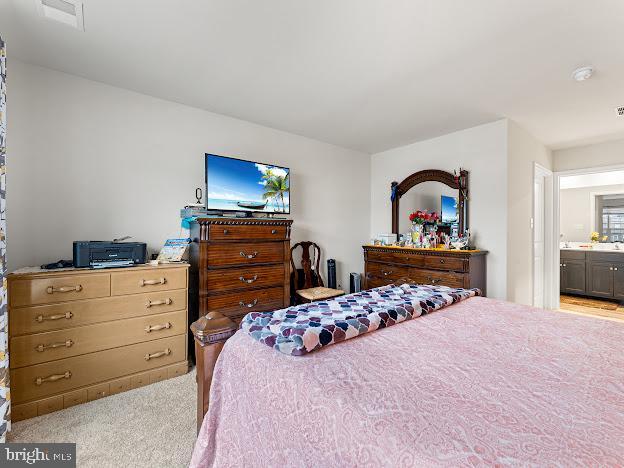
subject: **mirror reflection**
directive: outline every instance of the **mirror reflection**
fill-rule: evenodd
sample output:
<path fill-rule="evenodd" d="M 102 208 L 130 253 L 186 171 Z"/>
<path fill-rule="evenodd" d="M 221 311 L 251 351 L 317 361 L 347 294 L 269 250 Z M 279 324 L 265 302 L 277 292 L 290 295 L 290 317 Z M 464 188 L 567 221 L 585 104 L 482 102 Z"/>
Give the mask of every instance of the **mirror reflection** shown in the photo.
<path fill-rule="evenodd" d="M 406 234 L 412 230 L 412 223 L 409 218 L 410 214 L 417 211 L 427 211 L 428 214 L 435 213 L 439 216 L 438 230 L 446 233 L 452 235 L 455 230 L 455 235 L 458 228 L 459 219 L 458 206 L 458 190 L 451 188 L 444 184 L 439 182 L 430 181 L 418 184 L 405 193 L 401 198 L 401 202 L 399 208 L 399 234 Z"/>
<path fill-rule="evenodd" d="M 624 242 L 624 194 L 615 194 L 599 195 L 595 197 L 595 201 L 596 205 L 595 210 L 596 215 L 595 226 L 601 241 L 613 243 L 616 242 Z"/>

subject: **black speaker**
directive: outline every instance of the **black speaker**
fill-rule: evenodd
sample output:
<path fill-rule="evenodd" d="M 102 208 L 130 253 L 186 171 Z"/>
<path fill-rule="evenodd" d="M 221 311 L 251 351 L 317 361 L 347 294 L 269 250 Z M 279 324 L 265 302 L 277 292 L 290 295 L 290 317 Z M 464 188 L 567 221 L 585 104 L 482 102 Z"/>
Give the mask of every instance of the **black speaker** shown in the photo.
<path fill-rule="evenodd" d="M 356 293 L 361 291 L 361 274 L 357 273 L 350 273 L 350 293 Z"/>
<path fill-rule="evenodd" d="M 328 287 L 329 288 L 336 289 L 336 263 L 335 259 L 328 259 L 327 262 Z"/>

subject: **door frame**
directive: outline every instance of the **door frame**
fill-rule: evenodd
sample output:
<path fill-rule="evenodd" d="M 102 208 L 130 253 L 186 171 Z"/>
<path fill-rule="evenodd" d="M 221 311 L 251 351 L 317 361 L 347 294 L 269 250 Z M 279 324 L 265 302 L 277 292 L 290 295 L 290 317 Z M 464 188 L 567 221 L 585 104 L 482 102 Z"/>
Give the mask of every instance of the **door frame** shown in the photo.
<path fill-rule="evenodd" d="M 535 221 L 536 217 L 535 208 L 535 182 L 538 177 L 544 179 L 544 219 L 541 220 L 544 231 L 544 252 L 543 265 L 544 271 L 542 277 L 544 282 L 543 287 L 544 294 L 543 301 L 543 307 L 546 309 L 551 309 L 558 305 L 558 298 L 553 297 L 553 288 L 555 272 L 557 273 L 557 283 L 559 280 L 558 273 L 558 269 L 553 269 L 554 261 L 554 252 L 552 239 L 554 231 L 553 222 L 553 192 L 554 176 L 553 172 L 534 161 L 533 176 L 531 232 L 532 233 L 531 244 L 532 281 L 531 286 L 531 301 L 534 302 L 535 286 L 535 280 L 536 276 L 535 271 Z"/>
<path fill-rule="evenodd" d="M 584 175 L 601 173 L 624 170 L 624 165 L 612 165 L 608 166 L 604 166 L 583 168 L 568 170 L 554 172 L 553 185 L 553 223 L 552 248 L 554 253 L 551 264 L 552 271 L 558 271 L 560 260 L 560 234 L 561 220 L 560 205 L 561 177 L 573 175 Z M 558 274 L 552 277 L 553 281 L 551 291 L 553 309 L 560 309 L 560 279 Z"/>

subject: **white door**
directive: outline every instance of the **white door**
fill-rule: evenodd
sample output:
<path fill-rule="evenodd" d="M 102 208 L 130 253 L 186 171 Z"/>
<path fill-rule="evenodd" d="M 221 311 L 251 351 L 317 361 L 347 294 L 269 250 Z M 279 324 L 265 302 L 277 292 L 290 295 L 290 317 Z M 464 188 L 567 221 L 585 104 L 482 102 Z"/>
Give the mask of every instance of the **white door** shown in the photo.
<path fill-rule="evenodd" d="M 544 308 L 545 260 L 545 226 L 544 222 L 545 216 L 545 175 L 536 172 L 534 179 L 534 196 L 533 219 L 533 307 Z"/>

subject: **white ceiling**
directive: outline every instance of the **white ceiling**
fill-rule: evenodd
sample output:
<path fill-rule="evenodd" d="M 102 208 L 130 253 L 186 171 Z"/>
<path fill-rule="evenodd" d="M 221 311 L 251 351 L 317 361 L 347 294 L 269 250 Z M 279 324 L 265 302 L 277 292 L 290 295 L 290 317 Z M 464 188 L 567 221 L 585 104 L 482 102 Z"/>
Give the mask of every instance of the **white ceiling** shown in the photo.
<path fill-rule="evenodd" d="M 34 0 L 0 0 L 0 32 L 6 37 L 9 55 L 32 63 L 366 152 L 375 152 L 506 117 L 515 120 L 548 146 L 558 148 L 624 136 L 624 118 L 616 118 L 615 107 L 624 104 L 624 0 L 471 0 L 84 0 L 85 33 L 38 16 Z M 580 84 L 569 78 L 573 69 L 589 63 L 597 68 L 596 76 Z"/>

